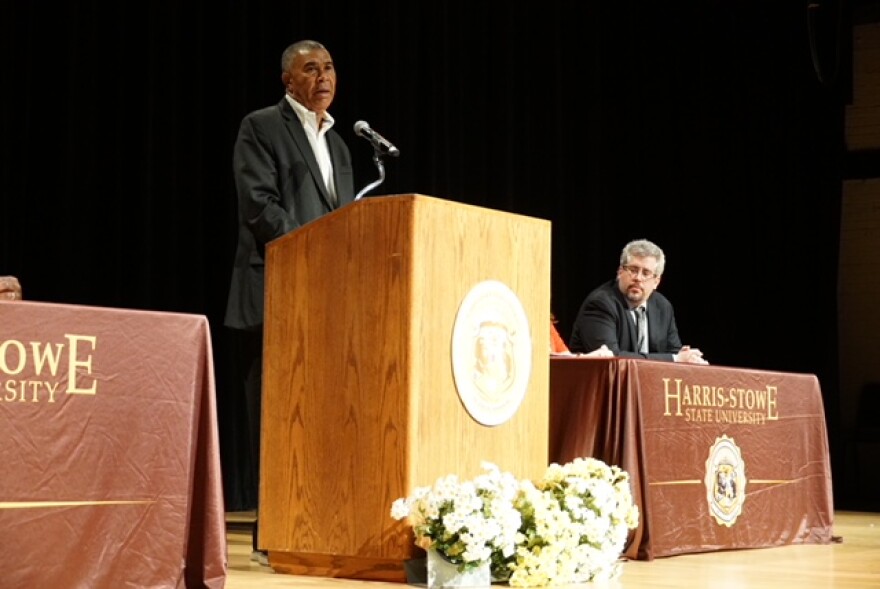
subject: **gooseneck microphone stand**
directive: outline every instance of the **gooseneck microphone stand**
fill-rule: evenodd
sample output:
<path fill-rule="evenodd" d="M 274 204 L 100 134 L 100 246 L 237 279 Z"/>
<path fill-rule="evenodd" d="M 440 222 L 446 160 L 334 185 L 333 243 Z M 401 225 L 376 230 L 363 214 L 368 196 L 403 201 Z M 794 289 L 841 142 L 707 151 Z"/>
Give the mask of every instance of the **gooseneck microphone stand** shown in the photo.
<path fill-rule="evenodd" d="M 385 180 L 385 171 L 381 151 L 377 148 L 375 146 L 372 159 L 379 172 L 379 178 L 366 186 L 355 196 L 354 200 L 357 201 L 366 193 L 380 185 Z"/>

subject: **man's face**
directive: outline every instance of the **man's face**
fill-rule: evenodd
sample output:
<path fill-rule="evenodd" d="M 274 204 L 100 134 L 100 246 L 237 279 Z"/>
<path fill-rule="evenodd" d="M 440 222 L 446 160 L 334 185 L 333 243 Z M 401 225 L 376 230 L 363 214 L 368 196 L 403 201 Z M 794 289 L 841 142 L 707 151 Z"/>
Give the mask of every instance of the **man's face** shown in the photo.
<path fill-rule="evenodd" d="M 328 52 L 324 50 L 315 50 L 296 54 L 288 71 L 282 73 L 282 80 L 287 91 L 300 103 L 310 110 L 321 115 L 328 110 L 335 96 L 336 74 L 332 59 Z"/>
<path fill-rule="evenodd" d="M 645 303 L 657 287 L 661 278 L 656 275 L 657 260 L 654 256 L 631 257 L 627 264 L 619 267 L 617 273 L 618 288 L 629 302 L 631 307 L 635 307 Z"/>

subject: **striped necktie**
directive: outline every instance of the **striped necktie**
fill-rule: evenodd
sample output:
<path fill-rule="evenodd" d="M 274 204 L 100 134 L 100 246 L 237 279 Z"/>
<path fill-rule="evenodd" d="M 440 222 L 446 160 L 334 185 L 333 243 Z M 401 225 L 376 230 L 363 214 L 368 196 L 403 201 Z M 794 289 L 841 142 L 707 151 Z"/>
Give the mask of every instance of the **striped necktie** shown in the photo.
<path fill-rule="evenodd" d="M 646 310 L 644 306 L 640 306 L 635 309 L 637 330 L 638 334 L 638 351 L 643 354 L 648 354 L 648 337 L 647 330 Z"/>

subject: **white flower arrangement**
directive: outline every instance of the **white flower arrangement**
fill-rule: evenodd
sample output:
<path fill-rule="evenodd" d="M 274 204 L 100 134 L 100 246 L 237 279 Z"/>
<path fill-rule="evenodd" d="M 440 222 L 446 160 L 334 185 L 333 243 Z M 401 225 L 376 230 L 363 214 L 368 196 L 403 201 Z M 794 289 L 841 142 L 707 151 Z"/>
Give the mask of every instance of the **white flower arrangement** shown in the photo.
<path fill-rule="evenodd" d="M 579 458 L 563 466 L 551 463 L 538 485 L 524 483 L 515 505 L 523 516 L 522 535 L 517 546 L 515 561 L 509 565 L 510 572 L 509 585 L 521 587 L 572 584 L 615 579 L 620 573 L 619 560 L 630 530 L 638 526 L 639 508 L 633 503 L 628 472 L 593 458 Z"/>
<path fill-rule="evenodd" d="M 437 480 L 433 486 L 416 488 L 412 496 L 395 500 L 391 510 L 392 517 L 398 520 L 409 518 L 413 528 L 416 545 L 426 550 L 434 549 L 462 571 L 474 569 L 488 562 L 502 562 L 511 558 L 515 552 L 517 536 L 521 523 L 520 514 L 513 505 L 519 490 L 519 482 L 510 473 L 501 473 L 497 466 L 485 461 L 482 465 L 486 472 L 471 481 L 460 481 L 456 475 L 448 475 Z"/>
<path fill-rule="evenodd" d="M 454 474 L 441 478 L 431 487 L 417 488 L 411 497 L 395 500 L 390 514 L 398 521 L 409 517 L 417 545 L 426 550 L 434 549 L 464 572 L 490 562 L 493 580 L 508 580 L 509 585 L 519 587 L 572 584 L 613 579 L 619 575 L 619 560 L 630 530 L 638 526 L 639 512 L 632 499 L 628 472 L 593 458 L 579 458 L 565 465 L 551 464 L 540 482 L 520 481 L 491 463 L 482 463 L 486 473 L 471 481 L 460 482 Z"/>

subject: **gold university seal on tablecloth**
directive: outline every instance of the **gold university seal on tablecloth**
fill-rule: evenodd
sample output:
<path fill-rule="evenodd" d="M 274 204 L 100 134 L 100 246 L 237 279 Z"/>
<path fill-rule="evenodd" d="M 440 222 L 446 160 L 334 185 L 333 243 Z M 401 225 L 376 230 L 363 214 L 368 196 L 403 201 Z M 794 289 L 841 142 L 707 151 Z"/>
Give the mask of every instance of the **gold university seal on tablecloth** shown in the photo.
<path fill-rule="evenodd" d="M 706 463 L 705 482 L 709 510 L 719 525 L 731 527 L 742 512 L 742 507 L 746 494 L 745 464 L 742 458 L 740 449 L 735 443 L 733 439 L 724 435 L 716 440 L 710 450 Z"/>
<path fill-rule="evenodd" d="M 464 298 L 458 310 L 452 336 L 452 359 L 454 379 L 459 396 L 466 409 L 475 420 L 487 426 L 499 425 L 513 416 L 524 398 L 531 371 L 532 346 L 528 321 L 524 308 L 514 292 L 500 281 L 485 281 L 475 285 Z"/>

